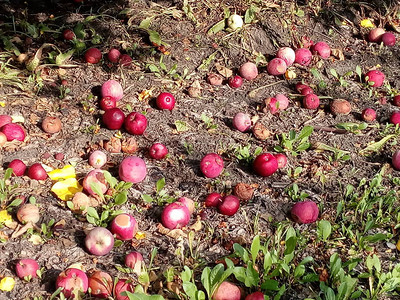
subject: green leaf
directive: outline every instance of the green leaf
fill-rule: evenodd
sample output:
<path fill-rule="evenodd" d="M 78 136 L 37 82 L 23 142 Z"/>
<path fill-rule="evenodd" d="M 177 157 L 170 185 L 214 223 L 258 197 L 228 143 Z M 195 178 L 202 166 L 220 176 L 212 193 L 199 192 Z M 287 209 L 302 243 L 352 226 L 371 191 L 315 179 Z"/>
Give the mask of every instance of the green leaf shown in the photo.
<path fill-rule="evenodd" d="M 299 265 L 295 268 L 294 273 L 295 278 L 299 278 L 304 275 L 305 271 L 305 266 L 303 265 Z"/>
<path fill-rule="evenodd" d="M 153 30 L 147 30 L 149 35 L 149 38 L 150 42 L 151 42 L 157 45 L 161 45 L 162 43 L 161 38 L 158 32 L 157 32 Z"/>
<path fill-rule="evenodd" d="M 338 78 L 339 77 L 335 69 L 331 68 L 330 67 L 330 72 L 332 75 L 333 76 L 336 78 Z"/>
<path fill-rule="evenodd" d="M 118 193 L 115 198 L 115 205 L 120 205 L 124 204 L 127 200 L 127 191 L 123 191 L 119 193 Z"/>
<path fill-rule="evenodd" d="M 246 270 L 246 276 L 245 285 L 248 287 L 254 287 L 259 285 L 259 279 L 260 281 L 259 274 L 255 269 L 252 262 L 249 262 L 249 263 Z"/>
<path fill-rule="evenodd" d="M 330 258 L 330 269 L 331 277 L 334 278 L 339 274 L 339 272 L 342 268 L 342 261 L 338 254 L 336 253 L 334 253 Z"/>
<path fill-rule="evenodd" d="M 302 140 L 309 137 L 312 133 L 314 129 L 314 127 L 312 126 L 305 126 L 301 131 L 296 139 L 297 140 Z"/>
<path fill-rule="evenodd" d="M 253 263 L 257 262 L 256 261 L 256 259 L 261 248 L 260 241 L 260 236 L 258 235 L 256 235 L 253 240 L 251 246 L 251 252 Z"/>
<path fill-rule="evenodd" d="M 207 293 L 208 299 L 211 299 L 212 295 L 211 292 L 212 292 L 211 288 L 212 289 L 210 278 L 211 270 L 209 267 L 205 267 L 202 272 L 201 279 L 202 284 L 205 289 Z"/>
<path fill-rule="evenodd" d="M 22 203 L 23 199 L 19 198 L 16 198 L 16 199 L 12 201 L 8 206 L 7 204 L 7 208 L 16 207 L 20 205 Z"/>
<path fill-rule="evenodd" d="M 63 65 L 65 62 L 71 58 L 75 51 L 74 49 L 71 50 L 65 53 L 61 53 L 57 55 L 55 62 L 57 66 Z"/>
<path fill-rule="evenodd" d="M 322 220 L 318 222 L 317 231 L 319 236 L 322 237 L 322 240 L 326 241 L 328 237 L 329 237 L 331 233 L 332 227 L 329 221 L 326 220 Z"/>
<path fill-rule="evenodd" d="M 245 24 L 249 24 L 253 22 L 255 20 L 256 16 L 255 14 L 258 10 L 258 8 L 256 6 L 252 5 L 246 10 L 245 14 L 244 19 Z"/>
<path fill-rule="evenodd" d="M 188 281 L 184 281 L 182 285 L 186 295 L 188 296 L 190 300 L 196 300 L 196 297 L 198 290 L 195 284 L 191 282 Z"/>
<path fill-rule="evenodd" d="M 77 24 L 74 28 L 74 30 L 73 30 L 75 34 L 78 39 L 84 39 L 86 35 L 85 30 L 84 32 L 84 27 L 83 23 L 77 23 Z"/>
<path fill-rule="evenodd" d="M 372 152 L 376 152 L 383 148 L 384 145 L 391 139 L 397 136 L 395 135 L 397 134 L 390 134 L 386 136 L 379 141 L 377 142 L 375 142 L 369 145 L 365 148 L 360 151 L 359 154 L 362 155 L 368 155 L 372 153 Z"/>
<path fill-rule="evenodd" d="M 250 260 L 248 251 L 239 244 L 235 243 L 234 242 L 233 248 L 235 252 L 236 255 L 240 257 L 243 261 L 244 263 L 248 263 L 249 259 Z"/>
<path fill-rule="evenodd" d="M 128 291 L 125 291 L 120 294 L 123 296 L 128 296 L 129 300 L 165 300 L 165 298 L 160 295 L 149 295 L 142 293 L 137 293 L 139 292 L 132 293 Z"/>
<path fill-rule="evenodd" d="M 154 17 L 149 17 L 141 21 L 140 26 L 139 24 L 139 28 L 148 29 L 150 26 L 151 22 L 153 18 Z"/>
<path fill-rule="evenodd" d="M 176 127 L 176 130 L 179 132 L 184 132 L 189 130 L 189 128 L 186 122 L 180 120 L 176 120 L 174 123 Z"/>
<path fill-rule="evenodd" d="M 4 179 L 2 180 L 6 181 L 10 179 L 12 175 L 13 171 L 13 169 L 11 168 L 7 168 L 6 172 L 5 170 Z"/>
<path fill-rule="evenodd" d="M 246 281 L 246 277 L 247 277 L 246 273 L 246 269 L 243 267 L 235 267 L 233 270 L 233 274 L 237 280 L 243 283 L 247 282 Z"/>
<path fill-rule="evenodd" d="M 192 280 L 192 276 L 193 272 L 188 268 L 190 267 L 184 266 L 184 271 L 181 272 L 181 278 L 183 282 L 188 282 Z"/>
<path fill-rule="evenodd" d="M 97 220 L 100 219 L 98 213 L 96 209 L 92 207 L 87 207 L 87 216 L 97 219 Z"/>
<path fill-rule="evenodd" d="M 102 200 L 104 200 L 104 196 L 101 188 L 99 183 L 97 182 L 91 182 L 90 185 L 90 187 L 95 194 L 99 196 Z"/>
<path fill-rule="evenodd" d="M 164 177 L 163 177 L 157 181 L 156 186 L 156 192 L 159 193 L 164 187 L 166 183 L 166 182 Z"/>
<path fill-rule="evenodd" d="M 148 67 L 151 72 L 156 73 L 160 73 L 160 71 L 157 66 L 153 64 L 149 64 Z"/>
<path fill-rule="evenodd" d="M 150 196 L 146 194 L 142 194 L 141 197 L 146 203 L 150 203 L 154 202 L 154 199 Z"/>
<path fill-rule="evenodd" d="M 116 178 L 112 176 L 110 172 L 106 171 L 103 171 L 103 174 L 106 180 L 110 185 L 111 188 L 113 188 L 117 185 L 118 181 Z"/>
<path fill-rule="evenodd" d="M 207 70 L 212 61 L 214 61 L 218 52 L 219 51 L 215 51 L 215 52 L 211 54 L 208 58 L 204 59 L 201 64 L 198 68 L 199 71 L 203 71 Z"/>
<path fill-rule="evenodd" d="M 271 279 L 267 279 L 261 284 L 261 288 L 262 290 L 273 291 L 278 291 L 279 289 L 279 282 L 276 280 Z"/>

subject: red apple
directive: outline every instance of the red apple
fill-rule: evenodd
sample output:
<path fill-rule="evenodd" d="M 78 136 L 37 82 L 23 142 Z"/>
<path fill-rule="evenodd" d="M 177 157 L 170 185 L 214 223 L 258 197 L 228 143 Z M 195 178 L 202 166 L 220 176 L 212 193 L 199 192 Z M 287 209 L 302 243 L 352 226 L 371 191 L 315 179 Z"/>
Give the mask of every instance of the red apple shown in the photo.
<path fill-rule="evenodd" d="M 20 279 L 25 279 L 36 278 L 37 276 L 37 272 L 40 268 L 39 265 L 36 260 L 32 259 L 20 259 L 17 263 L 15 267 L 17 275 Z"/>
<path fill-rule="evenodd" d="M 67 298 L 71 297 L 72 298 L 78 299 L 80 293 L 86 293 L 88 289 L 88 278 L 84 271 L 74 268 L 69 268 L 58 275 L 56 282 L 56 288 L 62 288 L 62 291 L 65 297 Z"/>
<path fill-rule="evenodd" d="M 93 255 L 102 256 L 108 254 L 112 249 L 114 245 L 114 238 L 111 232 L 107 229 L 103 227 L 95 227 L 86 235 L 85 242 L 86 249 Z"/>
<path fill-rule="evenodd" d="M 117 239 L 124 240 L 131 240 L 135 235 L 137 231 L 138 227 L 138 225 L 136 219 L 132 216 L 128 214 L 123 213 L 118 215 L 112 220 L 110 229 L 112 233 L 116 235 Z"/>
<path fill-rule="evenodd" d="M 271 175 L 277 171 L 278 167 L 278 163 L 276 158 L 272 154 L 268 153 L 262 153 L 256 157 L 253 163 L 253 168 L 256 173 L 261 176 L 266 177 Z"/>

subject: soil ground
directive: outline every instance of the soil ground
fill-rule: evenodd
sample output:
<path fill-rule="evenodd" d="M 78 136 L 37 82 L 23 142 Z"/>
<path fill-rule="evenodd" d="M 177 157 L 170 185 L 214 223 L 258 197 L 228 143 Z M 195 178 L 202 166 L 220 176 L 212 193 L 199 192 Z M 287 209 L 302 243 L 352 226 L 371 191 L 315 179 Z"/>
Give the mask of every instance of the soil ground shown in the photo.
<path fill-rule="evenodd" d="M 97 257 L 89 254 L 84 247 L 84 234 L 94 226 L 75 214 L 49 190 L 55 182 L 30 180 L 27 176 L 10 179 L 19 186 L 16 194 L 35 198 L 40 208 L 41 218 L 38 224 L 47 223 L 52 219 L 65 225 L 52 229 L 53 235 L 35 243 L 30 232 L 16 238 L 10 238 L 13 229 L 2 227 L 4 242 L 0 244 L 0 276 L 15 276 L 14 267 L 17 259 L 27 257 L 36 259 L 45 270 L 43 280 L 35 279 L 29 283 L 17 279 L 16 286 L 11 292 L 0 292 L 0 299 L 48 299 L 55 290 L 55 279 L 59 273 L 73 263 L 81 263 L 86 270 L 100 269 L 118 278 L 130 276 L 115 268 L 116 264 L 123 265 L 124 255 L 133 250 L 141 252 L 149 264 L 151 249 L 159 249 L 153 264 L 156 282 L 165 281 L 163 274 L 170 266 L 180 271 L 184 264 L 194 269 L 212 266 L 222 258 L 232 253 L 232 244 L 237 243 L 248 248 L 257 233 L 265 240 L 274 236 L 278 223 L 289 224 L 309 239 L 299 252 L 297 260 L 310 256 L 314 257 L 316 274 L 328 269 L 330 256 L 336 252 L 345 260 L 352 256 L 354 240 L 339 233 L 340 224 L 336 219 L 337 204 L 343 199 L 346 185 L 358 186 L 364 177 L 368 182 L 384 167 L 382 185 L 385 192 L 393 191 L 397 197 L 398 188 L 394 179 L 400 174 L 389 165 L 398 139 L 397 129 L 386 125 L 392 112 L 397 110 L 391 99 L 400 89 L 400 47 L 388 47 L 365 41 L 369 30 L 360 26 L 360 21 L 369 18 L 376 24 L 396 33 L 399 17 L 398 4 L 388 1 L 362 2 L 346 1 L 164 1 L 86 1 L 82 4 L 54 0 L 50 1 L 7 1 L 1 4 L 2 65 L 21 72 L 10 81 L 0 76 L 0 99 L 4 105 L 0 109 L 0 113 L 22 117 L 27 136 L 24 142 L 8 142 L 0 152 L 0 164 L 4 171 L 12 159 L 22 159 L 28 166 L 38 162 L 55 169 L 73 163 L 81 180 L 91 169 L 87 161 L 90 152 L 101 147 L 118 133 L 104 128 L 98 103 L 100 85 L 108 79 L 120 81 L 124 89 L 124 98 L 117 104 L 126 113 L 133 111 L 145 112 L 149 122 L 144 135 L 135 137 L 140 148 L 136 154 L 146 160 L 148 176 L 129 190 L 127 202 L 119 208 L 134 215 L 145 238 L 122 243 L 108 255 Z M 66 28 L 74 28 L 79 22 L 85 25 L 87 46 L 94 37 L 100 39 L 96 45 L 105 55 L 112 46 L 133 57 L 132 65 L 124 67 L 108 62 L 106 58 L 97 64 L 86 64 L 81 53 L 75 53 L 68 63 L 75 66 L 58 68 L 45 59 L 54 48 L 45 48 L 37 72 L 28 72 L 5 42 L 10 39 L 19 52 L 32 56 L 45 43 L 51 43 L 64 53 L 74 46 L 61 38 L 61 32 Z M 156 198 L 156 182 L 163 178 L 166 183 L 164 189 L 171 197 L 187 196 L 196 201 L 196 210 L 191 220 L 191 225 L 200 217 L 203 225 L 196 230 L 193 247 L 196 255 L 190 256 L 186 230 L 180 237 L 169 237 L 160 227 L 160 216 L 163 206 L 144 202 L 141 195 L 146 194 Z M 265 152 L 274 152 L 282 133 L 301 130 L 305 125 L 314 127 L 309 150 L 292 153 L 286 149 L 289 165 L 267 178 L 255 175 L 249 163 L 238 158 L 238 149 L 248 146 L 251 157 L 258 146 Z M 314 41 L 326 41 L 333 50 L 331 57 L 323 61 L 315 55 L 310 67 L 294 66 L 295 79 L 267 75 L 266 64 L 281 46 L 297 48 L 304 45 L 307 37 Z M 316 236 L 316 224 L 295 224 L 290 217 L 290 209 L 295 201 L 287 192 L 294 183 L 320 206 L 319 220 L 327 220 L 336 225 L 337 237 L 344 237 L 340 244 L 322 245 L 310 236 Z M 243 201 L 237 214 L 228 218 L 203 205 L 206 195 L 211 192 L 231 194 L 234 186 L 242 181 L 256 188 L 251 201 Z M 354 258 L 375 253 L 380 257 L 383 267 L 399 260 L 399 252 L 392 247 L 398 240 L 399 217 L 393 215 L 385 225 L 376 226 L 371 232 L 391 233 L 390 237 L 372 244 L 368 249 L 357 249 Z M 237 73 L 240 66 L 247 61 L 258 62 L 260 75 L 237 89 L 230 88 L 225 77 L 223 85 L 213 86 L 206 81 L 209 73 L 218 73 L 218 65 Z M 237 32 L 220 31 L 214 34 L 207 33 L 212 26 L 222 20 L 226 10 L 244 16 L 252 4 L 256 9 L 255 18 Z M 257 139 L 251 132 L 243 133 L 232 128 L 231 120 L 237 112 L 245 112 L 259 120 L 272 134 L 267 140 Z M 201 157 L 215 151 L 225 159 L 224 173 L 216 179 L 205 178 L 198 169 Z M 282 299 L 317 299 L 319 283 L 288 284 Z M 319 110 L 302 109 L 301 98 L 294 89 L 299 80 L 308 83 L 322 99 Z M 375 108 L 378 118 L 365 129 L 354 132 L 334 127 L 340 123 L 361 123 L 361 111 L 367 107 Z M 363 73 L 377 67 L 386 75 L 386 87 L 372 89 L 355 73 L 358 65 Z M 290 99 L 289 109 L 274 115 L 264 109 L 264 100 L 279 93 L 287 94 Z M 173 93 L 178 103 L 172 111 L 158 110 L 154 99 L 162 91 Z M 54 135 L 43 133 L 40 120 L 49 115 L 61 118 L 63 129 Z M 328 105 L 334 99 L 347 99 L 353 108 L 350 114 L 333 116 Z M 147 149 L 155 142 L 164 143 L 170 151 L 167 159 L 156 161 L 148 156 Z M 105 168 L 114 176 L 118 177 L 118 166 L 127 153 L 107 153 L 109 160 Z M 379 150 L 362 156 L 359 151 L 390 133 L 396 135 Z M 160 34 L 163 47 L 150 43 L 148 31 L 138 26 L 147 17 L 150 22 L 150 29 Z M 333 152 L 315 149 L 318 142 L 349 152 L 350 160 L 337 159 Z M 151 294 L 160 293 L 170 300 L 177 296 L 153 282 L 148 289 Z M 399 299 L 394 293 L 387 295 L 383 293 L 379 298 Z M 195 97 L 190 92 L 199 85 L 199 95 Z M 358 221 L 353 209 L 348 211 L 353 221 Z M 61 161 L 54 158 L 57 152 L 65 155 Z M 358 287 L 368 289 L 367 283 L 360 281 Z M 341 80 L 332 76 L 331 69 L 335 69 Z M 394 201 L 392 211 L 397 213 L 398 201 Z M 130 134 L 121 131 L 122 138 L 128 138 Z M 143 99 L 144 92 L 150 93 L 150 97 Z M 67 86 L 60 85 L 64 78 Z M 204 122 L 204 115 L 211 119 Z"/>

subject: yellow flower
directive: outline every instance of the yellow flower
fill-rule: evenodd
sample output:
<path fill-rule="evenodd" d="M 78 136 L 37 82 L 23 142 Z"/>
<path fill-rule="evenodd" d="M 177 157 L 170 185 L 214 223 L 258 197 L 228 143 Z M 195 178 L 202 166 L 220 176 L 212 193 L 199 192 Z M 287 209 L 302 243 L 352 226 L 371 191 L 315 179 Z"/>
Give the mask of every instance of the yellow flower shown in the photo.
<path fill-rule="evenodd" d="M 1 279 L 0 284 L 0 290 L 5 291 L 10 291 L 14 288 L 15 284 L 15 280 L 11 277 L 5 277 Z"/>
<path fill-rule="evenodd" d="M 61 169 L 56 169 L 48 173 L 48 176 L 53 180 L 58 180 L 62 179 L 75 178 L 76 176 L 75 169 L 74 167 L 70 165 L 66 165 Z"/>
<path fill-rule="evenodd" d="M 362 21 L 361 19 L 360 25 L 361 27 L 368 28 L 374 28 L 375 26 L 371 21 L 370 19 L 363 19 Z"/>
<path fill-rule="evenodd" d="M 6 103 L 5 101 L 0 101 L 0 105 L 1 107 L 5 107 Z"/>
<path fill-rule="evenodd" d="M 59 181 L 55 183 L 51 189 L 52 192 L 57 195 L 58 198 L 64 201 L 67 201 L 72 199 L 76 192 L 82 192 L 83 188 L 76 179 L 77 178 L 69 178 L 62 181 Z"/>
<path fill-rule="evenodd" d="M 8 214 L 7 210 L 1 210 L 0 213 L 0 223 L 5 223 L 3 224 L 11 223 L 12 221 L 12 216 L 9 214 Z"/>

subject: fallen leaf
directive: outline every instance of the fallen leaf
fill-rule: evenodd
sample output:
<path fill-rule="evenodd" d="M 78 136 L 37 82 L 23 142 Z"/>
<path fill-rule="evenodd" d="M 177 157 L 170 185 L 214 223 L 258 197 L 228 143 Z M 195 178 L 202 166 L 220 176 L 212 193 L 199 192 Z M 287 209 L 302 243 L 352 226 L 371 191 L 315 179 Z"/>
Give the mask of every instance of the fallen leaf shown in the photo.
<path fill-rule="evenodd" d="M 198 216 L 196 222 L 188 228 L 191 230 L 198 231 L 200 231 L 202 229 L 202 225 L 201 218 L 202 217 Z"/>
<path fill-rule="evenodd" d="M 215 66 L 219 74 L 225 77 L 226 78 L 228 78 L 232 76 L 233 75 L 233 71 L 218 63 L 216 63 Z"/>
<path fill-rule="evenodd" d="M 72 178 L 76 178 L 76 174 L 75 169 L 72 165 L 67 165 L 60 169 L 56 169 L 48 173 L 48 175 L 52 180 L 56 180 Z"/>
<path fill-rule="evenodd" d="M 340 49 L 331 49 L 331 51 L 332 55 L 339 59 L 339 60 L 343 60 L 345 59 L 344 56 L 343 51 Z"/>
<path fill-rule="evenodd" d="M 172 238 L 177 239 L 181 237 L 186 237 L 186 234 L 180 229 L 175 229 L 171 230 L 167 228 L 165 228 L 162 224 L 158 224 L 157 228 L 160 233 L 167 236 Z"/>
<path fill-rule="evenodd" d="M 5 232 L 1 231 L 0 232 L 0 239 L 4 240 L 8 240 L 9 238 L 9 237 Z"/>
<path fill-rule="evenodd" d="M 10 292 L 8 291 L 12 291 L 15 285 L 15 280 L 11 277 L 5 277 L 1 279 L 0 284 L 0 290 Z"/>
<path fill-rule="evenodd" d="M 362 21 L 361 19 L 360 25 L 361 27 L 366 28 L 374 28 L 375 26 L 370 19 L 363 19 Z"/>
<path fill-rule="evenodd" d="M 56 182 L 52 187 L 51 190 L 60 200 L 67 201 L 72 199 L 74 195 L 78 192 L 82 192 L 83 188 L 79 183 L 77 179 L 75 178 L 69 178 L 64 180 Z"/>
<path fill-rule="evenodd" d="M 145 232 L 136 232 L 135 237 L 137 240 L 141 240 L 146 238 L 146 236 Z"/>
<path fill-rule="evenodd" d="M 144 101 L 151 97 L 152 95 L 152 91 L 150 90 L 144 90 L 140 93 L 139 93 L 138 97 L 139 101 Z"/>
<path fill-rule="evenodd" d="M 11 236 L 11 238 L 16 238 L 20 236 L 25 233 L 28 229 L 33 228 L 33 224 L 32 223 L 28 223 L 26 224 L 22 227 L 17 227 Z"/>
<path fill-rule="evenodd" d="M 39 245 L 44 243 L 44 241 L 41 236 L 37 234 L 33 234 L 28 240 L 30 242 L 34 245 Z"/>
<path fill-rule="evenodd" d="M 11 223 L 13 221 L 12 216 L 6 211 L 8 210 L 1 210 L 0 213 L 0 222 L 1 224 L 5 224 L 7 227 L 7 224 Z"/>
<path fill-rule="evenodd" d="M 296 75 L 295 71 L 288 69 L 285 73 L 285 78 L 289 80 L 290 79 L 295 79 L 297 77 L 297 73 Z"/>

